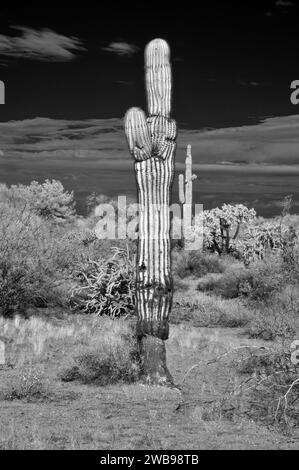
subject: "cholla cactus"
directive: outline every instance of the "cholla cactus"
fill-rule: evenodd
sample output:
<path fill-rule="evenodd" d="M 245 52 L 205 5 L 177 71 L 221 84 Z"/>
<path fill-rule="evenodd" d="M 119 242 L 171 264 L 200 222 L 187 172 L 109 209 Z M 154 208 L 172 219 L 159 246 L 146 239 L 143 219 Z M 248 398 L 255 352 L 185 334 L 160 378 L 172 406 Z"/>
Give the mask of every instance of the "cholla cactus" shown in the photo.
<path fill-rule="evenodd" d="M 285 242 L 286 241 L 289 233 L 289 228 L 282 224 L 275 222 L 267 222 L 265 223 L 248 226 L 241 240 L 236 244 L 236 248 L 242 256 L 244 264 L 248 266 L 252 261 L 264 259 L 270 252 L 281 252 L 284 256 Z"/>
<path fill-rule="evenodd" d="M 171 103 L 171 79 L 170 50 L 168 44 L 163 39 L 155 39 L 148 44 L 145 51 L 145 65 L 147 100 L 149 114 L 148 118 L 140 108 L 131 108 L 125 115 L 125 131 L 130 151 L 134 158 L 140 211 L 137 265 L 137 286 L 136 290 L 137 306 L 137 334 L 140 342 L 143 365 L 143 373 L 145 381 L 149 383 L 166 383 L 172 380 L 166 366 L 165 341 L 168 337 L 169 327 L 168 321 L 173 296 L 170 263 L 170 224 L 169 211 L 170 193 L 174 172 L 174 157 L 176 146 L 175 140 L 177 131 L 175 121 L 170 119 Z"/>
<path fill-rule="evenodd" d="M 80 285 L 73 288 L 71 295 L 71 306 L 75 309 L 79 309 L 84 313 L 93 313 L 99 315 L 107 315 L 113 317 L 118 317 L 128 315 L 133 313 L 135 305 L 135 298 L 134 269 L 133 258 L 127 245 L 127 250 L 113 247 L 114 255 L 106 261 L 98 262 L 94 260 L 90 260 L 83 270 L 79 272 L 77 276 L 80 281 Z"/>
<path fill-rule="evenodd" d="M 198 177 L 192 173 L 192 162 L 191 145 L 188 145 L 185 163 L 186 167 L 185 171 L 185 175 L 181 174 L 179 176 L 179 200 L 182 205 L 183 209 L 183 214 L 182 237 L 185 248 L 189 248 L 187 247 L 188 241 L 187 230 L 191 227 L 192 223 L 192 191 L 193 181 Z"/>
<path fill-rule="evenodd" d="M 254 221 L 256 217 L 256 213 L 254 209 L 249 209 L 245 206 L 241 204 L 233 205 L 225 204 L 220 208 L 215 208 L 211 210 L 206 210 L 197 215 L 194 226 L 203 226 L 204 247 L 212 251 L 216 252 L 220 255 L 234 250 L 241 226 L 247 224 L 247 226 Z"/>

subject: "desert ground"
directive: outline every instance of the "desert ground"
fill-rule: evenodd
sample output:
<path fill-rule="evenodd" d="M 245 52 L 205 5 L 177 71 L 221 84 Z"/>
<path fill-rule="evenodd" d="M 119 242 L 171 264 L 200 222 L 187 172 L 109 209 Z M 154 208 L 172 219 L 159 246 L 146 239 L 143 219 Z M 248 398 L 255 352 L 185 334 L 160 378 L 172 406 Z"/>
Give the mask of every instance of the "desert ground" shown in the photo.
<path fill-rule="evenodd" d="M 189 319 L 182 318 L 181 304 L 189 298 L 200 300 L 200 296 L 192 291 L 192 281 L 191 286 L 184 296 L 180 295 L 174 309 L 170 337 L 167 343 L 167 360 L 177 388 L 151 386 L 123 381 L 105 385 L 96 375 L 106 374 L 99 364 L 94 366 L 95 370 L 85 370 L 83 380 L 68 381 L 72 377 L 66 377 L 76 357 L 91 354 L 108 354 L 107 348 L 115 354 L 127 347 L 126 334 L 132 321 L 80 315 L 71 317 L 59 312 L 47 319 L 44 314 L 40 318 L 4 320 L 0 324 L 0 331 L 7 341 L 7 363 L 0 368 L 1 386 L 0 449 L 189 449 L 298 449 L 299 442 L 298 425 L 298 408 L 292 410 L 292 425 L 287 426 L 284 420 L 275 420 L 275 408 L 278 404 L 270 401 L 268 394 L 271 383 L 264 388 L 256 383 L 265 379 L 261 372 L 258 378 L 254 377 L 254 358 L 257 367 L 267 369 L 267 363 L 261 359 L 269 357 L 282 348 L 280 342 L 249 338 L 244 327 L 197 327 L 196 312 L 192 312 Z M 184 307 L 186 318 L 190 311 Z M 243 370 L 246 363 L 249 370 Z M 83 368 L 91 367 L 84 363 Z"/>
<path fill-rule="evenodd" d="M 174 282 L 174 295 L 170 321 L 170 335 L 166 343 L 168 368 L 173 378 L 174 386 L 151 386 L 140 381 L 140 360 L 135 330 L 134 285 L 136 250 L 136 240 L 99 240 L 94 233 L 96 219 L 92 209 L 86 218 L 75 214 L 72 194 L 65 191 L 60 182 L 48 181 L 43 184 L 33 183 L 29 186 L 0 186 L 0 225 L 0 449 L 7 449 L 275 449 L 299 449 L 298 348 L 299 331 L 298 215 L 290 213 L 291 198 L 285 200 L 280 218 L 261 219 L 245 206 L 225 206 L 220 213 L 241 216 L 247 220 L 238 231 L 239 244 L 230 246 L 218 237 L 216 253 L 209 244 L 210 228 L 206 227 L 206 246 L 201 250 L 188 251 L 175 242 L 172 248 L 172 271 Z M 218 226 L 217 211 L 207 215 Z M 267 242 L 267 246 L 256 246 L 257 239 Z M 256 252 L 259 259 L 250 259 Z"/>

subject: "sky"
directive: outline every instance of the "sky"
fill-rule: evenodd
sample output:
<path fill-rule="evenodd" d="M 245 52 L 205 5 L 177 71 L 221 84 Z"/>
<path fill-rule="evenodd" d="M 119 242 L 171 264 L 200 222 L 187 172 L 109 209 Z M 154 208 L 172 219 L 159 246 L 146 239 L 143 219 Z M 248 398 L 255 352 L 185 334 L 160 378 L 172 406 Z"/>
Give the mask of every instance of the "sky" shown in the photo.
<path fill-rule="evenodd" d="M 173 114 L 180 126 L 185 128 L 222 127 L 252 123 L 263 117 L 292 114 L 296 112 L 289 99 L 291 81 L 299 77 L 299 30 L 298 25 L 299 5 L 287 0 L 251 1 L 233 1 L 163 2 L 144 2 L 87 2 L 81 3 L 71 2 L 25 2 L 17 7 L 10 1 L 1 6 L 0 33 L 0 79 L 6 83 L 6 106 L 1 108 L 0 121 L 23 119 L 40 116 L 61 119 L 83 119 L 121 117 L 129 107 L 135 104 L 144 107 L 143 52 L 146 43 L 155 37 L 167 39 L 171 47 L 174 79 Z"/>
<path fill-rule="evenodd" d="M 0 105 L 0 180 L 9 184 L 54 176 L 85 195 L 89 187 L 100 192 L 119 187 L 118 171 L 125 171 L 127 176 L 121 179 L 123 191 L 132 192 L 134 186 L 123 130 L 122 118 L 129 106 L 145 107 L 143 51 L 147 41 L 160 36 L 170 43 L 173 75 L 173 116 L 179 125 L 177 169 L 182 168 L 185 144 L 192 143 L 195 169 L 200 173 L 195 191 L 199 200 L 204 200 L 208 207 L 226 200 L 234 192 L 237 201 L 259 204 L 262 209 L 273 201 L 272 214 L 278 200 L 291 190 L 299 202 L 298 176 L 299 158 L 299 107 L 290 102 L 290 83 L 299 78 L 299 30 L 298 25 L 299 5 L 289 0 L 239 1 L 157 2 L 149 2 L 61 2 L 1 5 L 0 28 L 0 78 L 5 84 L 5 105 Z M 97 179 L 90 182 L 97 167 Z M 250 173 L 251 181 L 242 179 Z M 236 188 L 236 177 L 242 182 Z"/>

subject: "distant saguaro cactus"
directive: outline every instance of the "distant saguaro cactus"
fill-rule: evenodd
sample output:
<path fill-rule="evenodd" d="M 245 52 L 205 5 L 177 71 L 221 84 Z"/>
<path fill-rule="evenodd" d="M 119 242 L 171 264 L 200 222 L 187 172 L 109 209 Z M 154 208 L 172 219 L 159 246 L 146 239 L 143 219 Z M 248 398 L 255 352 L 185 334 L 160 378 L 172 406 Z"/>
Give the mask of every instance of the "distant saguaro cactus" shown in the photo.
<path fill-rule="evenodd" d="M 137 265 L 137 286 L 136 290 L 137 306 L 137 330 L 143 367 L 143 378 L 148 383 L 166 383 L 173 382 L 166 364 L 165 340 L 169 337 L 169 316 L 173 297 L 170 260 L 170 219 L 169 214 L 170 194 L 174 173 L 174 158 L 176 146 L 175 142 L 177 133 L 175 120 L 170 119 L 172 83 L 171 79 L 170 50 L 167 42 L 161 39 L 155 39 L 148 44 L 145 50 L 145 67 L 148 110 L 148 118 L 140 108 L 131 108 L 125 115 L 125 130 L 130 151 L 135 160 L 135 169 L 140 210 Z"/>
<path fill-rule="evenodd" d="M 183 241 L 184 247 L 188 242 L 186 236 L 186 229 L 190 227 L 192 223 L 192 198 L 193 180 L 198 177 L 192 173 L 192 162 L 191 145 L 188 145 L 185 163 L 185 175 L 181 174 L 179 176 L 179 200 L 182 205 L 183 209 L 183 220 L 182 229 Z"/>
<path fill-rule="evenodd" d="M 0 104 L 5 104 L 5 87 L 4 83 L 0 80 Z"/>

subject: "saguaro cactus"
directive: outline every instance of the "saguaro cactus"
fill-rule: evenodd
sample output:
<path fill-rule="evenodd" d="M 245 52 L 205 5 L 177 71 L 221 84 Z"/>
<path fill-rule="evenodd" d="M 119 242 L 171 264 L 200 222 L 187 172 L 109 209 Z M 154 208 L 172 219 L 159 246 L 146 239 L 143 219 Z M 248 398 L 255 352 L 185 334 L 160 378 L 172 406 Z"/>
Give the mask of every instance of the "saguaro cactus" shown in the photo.
<path fill-rule="evenodd" d="M 179 176 L 179 200 L 182 205 L 183 209 L 183 220 L 182 229 L 183 241 L 184 247 L 188 243 L 186 237 L 186 229 L 190 227 L 192 223 L 192 194 L 193 180 L 197 178 L 196 174 L 192 174 L 192 162 L 191 145 L 188 145 L 185 163 L 185 175 L 181 174 Z"/>
<path fill-rule="evenodd" d="M 135 169 L 140 210 L 138 243 L 136 296 L 137 300 L 137 330 L 143 367 L 143 379 L 149 383 L 168 383 L 172 380 L 166 365 L 165 341 L 168 337 L 169 331 L 169 317 L 173 296 L 170 260 L 170 221 L 169 214 L 170 194 L 174 173 L 174 158 L 176 146 L 175 142 L 177 133 L 175 120 L 170 119 L 172 83 L 171 79 L 170 50 L 167 42 L 161 39 L 155 39 L 148 44 L 145 50 L 145 66 L 148 118 L 140 108 L 131 108 L 125 115 L 125 130 L 130 151 L 135 160 Z"/>
<path fill-rule="evenodd" d="M 5 104 L 5 88 L 4 81 L 3 83 L 0 79 L 0 104 Z"/>

